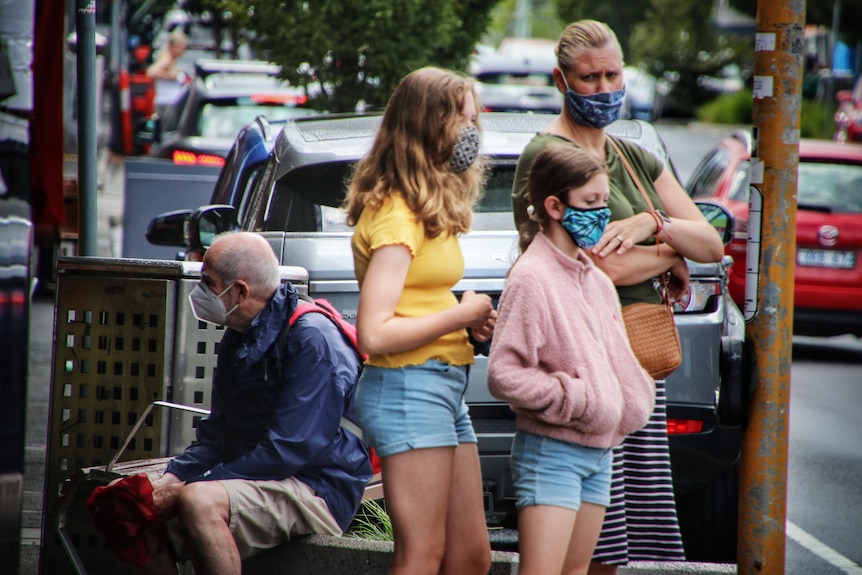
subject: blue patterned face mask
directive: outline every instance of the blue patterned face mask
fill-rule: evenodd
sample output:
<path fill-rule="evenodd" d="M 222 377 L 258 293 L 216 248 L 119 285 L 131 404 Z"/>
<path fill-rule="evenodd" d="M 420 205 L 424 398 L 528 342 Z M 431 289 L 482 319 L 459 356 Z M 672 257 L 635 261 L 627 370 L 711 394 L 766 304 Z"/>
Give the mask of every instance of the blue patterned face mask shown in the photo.
<path fill-rule="evenodd" d="M 590 95 L 582 95 L 569 88 L 564 78 L 566 86 L 566 100 L 567 108 L 574 120 L 580 124 L 591 126 L 598 129 L 602 129 L 621 117 L 621 110 L 626 91 L 624 86 L 620 91 L 598 93 Z"/>
<path fill-rule="evenodd" d="M 611 213 L 609 208 L 605 207 L 590 209 L 582 209 L 568 206 L 561 223 L 572 239 L 580 248 L 589 248 L 596 244 L 601 237 L 610 218 Z"/>

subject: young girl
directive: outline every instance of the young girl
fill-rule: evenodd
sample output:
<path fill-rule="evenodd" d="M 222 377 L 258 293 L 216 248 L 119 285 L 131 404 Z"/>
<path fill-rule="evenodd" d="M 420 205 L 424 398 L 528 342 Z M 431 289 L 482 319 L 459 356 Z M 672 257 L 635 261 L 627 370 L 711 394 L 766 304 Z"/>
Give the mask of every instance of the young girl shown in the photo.
<path fill-rule="evenodd" d="M 499 316 L 489 358 L 488 383 L 493 396 L 509 402 L 517 415 L 517 430 L 511 454 L 512 474 L 517 497 L 521 575 L 586 574 L 610 497 L 612 447 L 646 424 L 654 404 L 655 385 L 631 351 L 621 314 L 621 306 L 611 280 L 582 251 L 597 243 L 609 219 L 607 167 L 590 152 L 564 145 L 550 145 L 537 155 L 527 177 L 530 219 L 521 227 L 521 256 L 511 270 L 499 304 Z"/>
<path fill-rule="evenodd" d="M 392 94 L 370 153 L 356 165 L 347 196 L 348 223 L 356 226 L 352 241 L 356 277 L 360 286 L 357 325 L 360 350 L 369 354 L 355 395 L 358 421 L 381 460 L 387 509 L 392 521 L 395 542 L 393 574 L 486 574 L 490 566 L 490 548 L 484 518 L 480 469 L 476 439 L 464 399 L 468 365 L 474 362 L 467 329 L 480 341 L 489 340 L 497 317 L 489 296 L 466 291 L 459 302 L 451 291 L 465 270 L 457 235 L 469 231 L 473 206 L 480 192 L 483 171 L 478 159 L 479 137 L 475 92 L 469 79 L 437 68 L 423 68 L 405 76 Z"/>

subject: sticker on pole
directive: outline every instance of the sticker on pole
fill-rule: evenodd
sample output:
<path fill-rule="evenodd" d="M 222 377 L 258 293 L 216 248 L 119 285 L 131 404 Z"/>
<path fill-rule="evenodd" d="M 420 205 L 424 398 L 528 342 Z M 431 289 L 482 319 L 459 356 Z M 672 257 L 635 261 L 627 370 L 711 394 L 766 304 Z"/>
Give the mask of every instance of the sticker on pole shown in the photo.
<path fill-rule="evenodd" d="M 752 185 L 749 189 L 749 216 L 746 255 L 745 282 L 745 294 L 743 314 L 747 324 L 757 316 L 758 308 L 760 255 L 761 250 L 762 206 L 762 194 L 758 188 Z"/>
<path fill-rule="evenodd" d="M 754 99 L 761 99 L 773 97 L 774 91 L 774 80 L 772 76 L 753 76 L 753 93 Z"/>

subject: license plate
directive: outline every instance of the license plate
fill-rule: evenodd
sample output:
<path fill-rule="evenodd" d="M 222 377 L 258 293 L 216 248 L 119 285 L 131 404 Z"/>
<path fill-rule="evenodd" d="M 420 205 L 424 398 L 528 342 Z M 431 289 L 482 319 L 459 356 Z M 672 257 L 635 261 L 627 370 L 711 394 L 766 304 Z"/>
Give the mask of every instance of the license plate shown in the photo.
<path fill-rule="evenodd" d="M 835 268 L 840 269 L 854 269 L 856 264 L 856 253 L 852 251 L 820 250 L 800 248 L 797 253 L 797 265 L 811 267 Z"/>

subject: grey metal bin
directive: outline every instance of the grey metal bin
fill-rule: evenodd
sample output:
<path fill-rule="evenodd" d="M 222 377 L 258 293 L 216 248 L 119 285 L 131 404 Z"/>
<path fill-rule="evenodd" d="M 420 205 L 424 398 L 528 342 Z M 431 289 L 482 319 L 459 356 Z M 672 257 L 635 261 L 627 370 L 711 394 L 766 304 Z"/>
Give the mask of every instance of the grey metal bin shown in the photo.
<path fill-rule="evenodd" d="M 107 464 L 118 451 L 141 413 L 154 401 L 162 400 L 208 409 L 217 348 L 225 329 L 195 319 L 186 298 L 200 278 L 200 262 L 114 258 L 60 257 L 57 266 L 54 348 L 47 447 L 41 573 L 61 574 L 74 572 L 56 533 L 59 492 L 77 470 Z M 122 460 L 149 459 L 177 454 L 194 439 L 199 414 L 177 410 L 153 410 L 127 447 Z M 91 573 L 111 573 L 118 564 L 82 508 L 88 492 L 80 491 L 77 501 L 67 505 L 66 529 L 83 563 Z M 281 280 L 292 282 L 300 291 L 307 292 L 308 274 L 302 267 L 281 266 Z"/>

